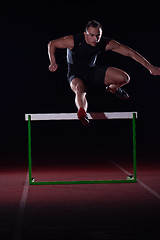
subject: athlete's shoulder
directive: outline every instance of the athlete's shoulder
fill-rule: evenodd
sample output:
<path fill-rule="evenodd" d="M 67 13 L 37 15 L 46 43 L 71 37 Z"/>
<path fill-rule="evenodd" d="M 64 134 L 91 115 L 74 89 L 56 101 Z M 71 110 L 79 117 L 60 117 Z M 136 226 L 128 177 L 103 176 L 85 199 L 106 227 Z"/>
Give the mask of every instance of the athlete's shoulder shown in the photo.
<path fill-rule="evenodd" d="M 102 50 L 100 51 L 105 51 L 106 46 L 109 44 L 110 40 L 110 38 L 103 36 L 102 36 L 100 41 L 98 45 L 100 46 L 98 47 Z"/>
<path fill-rule="evenodd" d="M 80 34 L 74 34 L 73 37 L 74 43 L 74 47 L 75 49 L 78 45 L 79 47 L 79 44 L 84 42 L 85 41 L 84 34 L 82 33 L 78 33 Z"/>
<path fill-rule="evenodd" d="M 101 41 L 103 43 L 107 45 L 111 40 L 111 38 L 104 36 L 102 36 Z"/>
<path fill-rule="evenodd" d="M 84 34 L 82 33 L 77 33 L 79 34 L 74 34 L 73 37 L 75 41 L 79 41 L 79 42 L 84 40 Z"/>

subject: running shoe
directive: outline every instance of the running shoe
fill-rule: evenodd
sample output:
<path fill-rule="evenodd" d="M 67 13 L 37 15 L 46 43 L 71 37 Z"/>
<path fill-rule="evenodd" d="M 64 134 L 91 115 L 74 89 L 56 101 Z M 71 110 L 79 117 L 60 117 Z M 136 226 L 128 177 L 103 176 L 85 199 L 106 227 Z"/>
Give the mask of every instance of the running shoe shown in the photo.
<path fill-rule="evenodd" d="M 82 123 L 84 125 L 89 125 L 89 121 L 86 113 L 84 109 L 82 108 L 81 107 L 78 111 L 77 115 L 79 119 Z"/>
<path fill-rule="evenodd" d="M 112 93 L 110 90 L 109 86 L 107 86 L 106 89 L 106 91 L 113 94 L 117 97 L 121 99 L 128 99 L 129 97 L 128 93 L 124 90 L 122 88 L 118 88 L 115 93 Z"/>

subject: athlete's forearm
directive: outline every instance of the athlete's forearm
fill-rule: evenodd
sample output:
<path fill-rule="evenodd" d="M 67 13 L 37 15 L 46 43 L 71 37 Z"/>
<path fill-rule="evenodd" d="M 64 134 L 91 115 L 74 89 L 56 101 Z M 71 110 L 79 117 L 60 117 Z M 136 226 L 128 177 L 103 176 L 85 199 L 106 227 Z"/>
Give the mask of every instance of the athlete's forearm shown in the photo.
<path fill-rule="evenodd" d="M 151 70 L 152 66 L 145 58 L 136 51 L 130 48 L 129 47 L 122 44 L 120 44 L 119 49 L 122 54 L 126 56 L 130 57 L 142 65 L 149 70 Z"/>
<path fill-rule="evenodd" d="M 141 64 L 150 71 L 152 70 L 153 66 L 142 56 L 137 52 L 125 45 L 119 43 L 114 40 L 113 40 L 109 42 L 111 43 L 106 47 L 106 51 L 108 47 L 108 50 L 111 50 L 123 55 L 126 56 L 130 57 L 135 60 L 139 63 Z"/>
<path fill-rule="evenodd" d="M 49 59 L 51 64 L 56 64 L 55 54 L 56 48 L 54 44 L 54 41 L 50 41 L 48 45 L 48 51 Z"/>
<path fill-rule="evenodd" d="M 151 70 L 153 66 L 141 55 L 137 52 L 131 49 L 130 48 L 130 52 L 129 56 L 133 59 L 135 60 L 146 68 L 150 71 Z"/>
<path fill-rule="evenodd" d="M 160 68 L 159 68 L 155 66 L 154 66 L 141 55 L 137 52 L 127 46 L 121 44 L 117 44 L 117 43 L 116 41 L 114 51 L 119 53 L 125 56 L 131 57 L 133 59 L 142 65 L 147 69 L 148 69 L 151 74 L 154 75 L 160 75 Z"/>

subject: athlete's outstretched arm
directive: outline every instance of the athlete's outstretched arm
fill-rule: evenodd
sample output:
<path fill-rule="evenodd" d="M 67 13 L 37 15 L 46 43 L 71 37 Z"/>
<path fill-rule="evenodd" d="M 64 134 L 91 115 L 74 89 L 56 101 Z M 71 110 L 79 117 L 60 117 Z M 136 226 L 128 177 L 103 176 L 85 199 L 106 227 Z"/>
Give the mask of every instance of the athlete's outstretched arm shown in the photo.
<path fill-rule="evenodd" d="M 109 50 L 111 50 L 118 53 L 123 55 L 126 56 L 130 57 L 135 60 L 141 64 L 150 71 L 151 74 L 156 75 L 160 75 L 160 68 L 157 67 L 152 65 L 142 56 L 137 52 L 125 45 L 121 44 L 114 40 L 111 40 L 106 46 L 106 51 Z"/>
<path fill-rule="evenodd" d="M 73 36 L 71 35 L 69 36 L 64 37 L 54 40 L 50 41 L 48 44 L 48 53 L 50 61 L 50 64 L 49 69 L 51 72 L 55 72 L 57 70 L 58 66 L 56 62 L 55 56 L 55 52 L 57 48 L 63 49 L 67 48 L 72 49 L 74 47 L 74 43 Z"/>

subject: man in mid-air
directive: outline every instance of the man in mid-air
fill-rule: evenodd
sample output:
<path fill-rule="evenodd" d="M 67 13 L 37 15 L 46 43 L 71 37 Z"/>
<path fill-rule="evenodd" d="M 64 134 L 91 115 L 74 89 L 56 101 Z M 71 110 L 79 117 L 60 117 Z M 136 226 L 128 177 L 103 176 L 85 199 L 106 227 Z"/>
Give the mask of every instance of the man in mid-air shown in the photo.
<path fill-rule="evenodd" d="M 109 66 L 97 66 L 96 63 L 97 55 L 102 52 L 110 50 L 126 56 L 130 57 L 138 62 L 148 69 L 152 75 L 160 75 L 160 68 L 156 67 L 152 65 L 143 57 L 137 52 L 127 46 L 123 45 L 112 39 L 106 38 L 102 36 L 102 27 L 100 23 L 94 20 L 87 23 L 85 30 L 85 32 L 77 35 L 71 35 L 54 40 L 49 42 L 48 47 L 48 51 L 50 62 L 49 70 L 52 72 L 56 71 L 58 67 L 55 57 L 55 52 L 57 48 L 63 49 L 67 48 L 67 54 L 68 72 L 67 77 L 71 88 L 75 94 L 75 103 L 78 110 L 78 118 L 84 125 L 88 125 L 89 121 L 86 114 L 88 105 L 86 98 L 86 92 L 88 88 L 93 87 L 99 87 L 104 86 L 106 89 L 106 91 L 112 94 L 121 99 L 128 99 L 129 97 L 128 93 L 121 88 L 125 84 L 129 83 L 130 79 L 129 75 L 125 72 L 117 68 Z"/>

